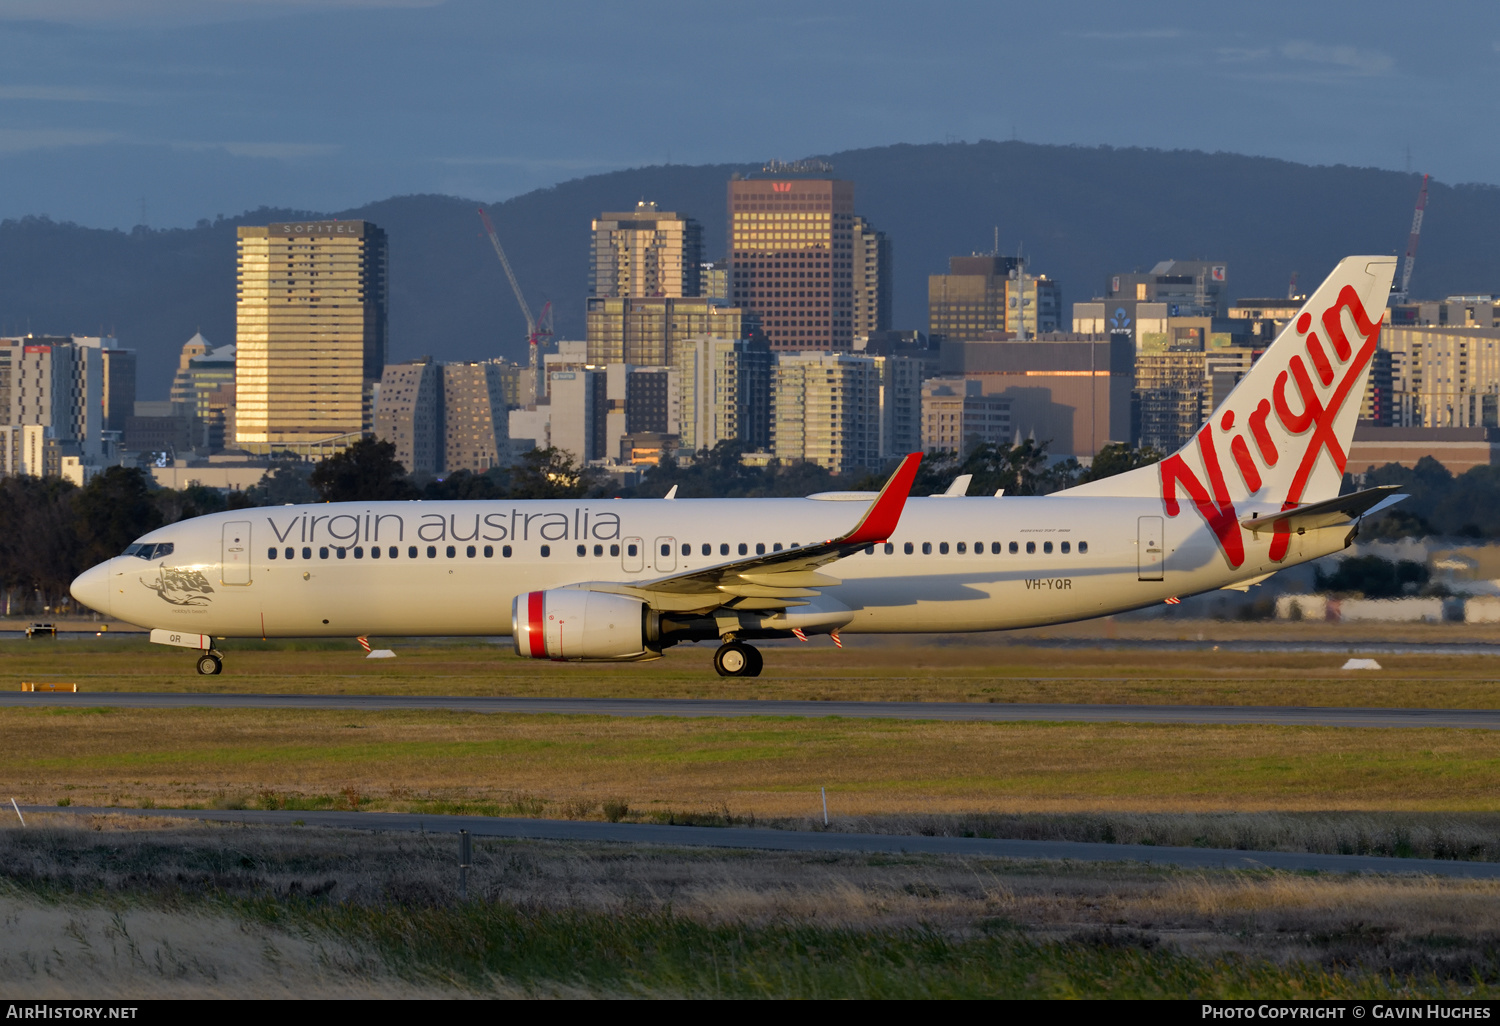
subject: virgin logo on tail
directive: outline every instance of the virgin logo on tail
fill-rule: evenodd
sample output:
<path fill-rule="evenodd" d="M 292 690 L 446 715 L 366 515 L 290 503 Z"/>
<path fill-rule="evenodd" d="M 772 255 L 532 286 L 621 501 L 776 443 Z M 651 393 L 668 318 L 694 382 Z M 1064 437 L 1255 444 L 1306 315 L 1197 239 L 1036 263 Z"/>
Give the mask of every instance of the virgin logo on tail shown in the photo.
<path fill-rule="evenodd" d="M 1313 315 L 1306 308 L 1294 322 L 1294 333 L 1285 331 L 1210 422 L 1201 428 L 1193 442 L 1160 463 L 1161 494 L 1168 517 L 1181 513 L 1178 489 L 1182 490 L 1214 533 L 1230 568 L 1238 568 L 1245 562 L 1245 544 L 1233 497 L 1280 500 L 1283 511 L 1301 504 L 1320 457 L 1326 452 L 1340 479 L 1348 458 L 1336 422 L 1361 383 L 1378 344 L 1381 319 L 1371 320 L 1356 288 L 1346 283 L 1320 317 L 1321 336 L 1313 324 Z M 1290 532 L 1283 524 L 1271 538 L 1270 560 L 1284 560 L 1290 545 Z M 1264 389 L 1277 363 L 1285 360 L 1269 389 Z M 1356 333 L 1352 341 L 1345 329 L 1346 311 Z M 1188 462 L 1196 452 L 1203 479 Z M 1246 385 L 1253 389 L 1242 397 Z"/>

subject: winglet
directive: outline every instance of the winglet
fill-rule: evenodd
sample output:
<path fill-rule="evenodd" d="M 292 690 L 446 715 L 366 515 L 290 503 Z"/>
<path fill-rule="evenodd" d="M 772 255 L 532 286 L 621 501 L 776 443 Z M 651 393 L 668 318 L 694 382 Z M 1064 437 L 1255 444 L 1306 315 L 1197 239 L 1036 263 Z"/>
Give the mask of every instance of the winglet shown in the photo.
<path fill-rule="evenodd" d="M 922 453 L 912 453 L 906 456 L 853 530 L 842 538 L 832 540 L 840 544 L 859 546 L 886 541 L 896 529 L 919 468 Z"/>

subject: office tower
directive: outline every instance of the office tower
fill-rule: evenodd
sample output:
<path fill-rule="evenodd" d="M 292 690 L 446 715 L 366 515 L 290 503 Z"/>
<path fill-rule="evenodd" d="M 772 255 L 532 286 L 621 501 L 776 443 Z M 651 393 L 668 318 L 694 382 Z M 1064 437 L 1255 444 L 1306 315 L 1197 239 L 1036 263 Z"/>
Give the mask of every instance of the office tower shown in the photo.
<path fill-rule="evenodd" d="M 854 335 L 854 183 L 816 177 L 791 177 L 772 173 L 763 178 L 733 178 L 728 184 L 731 301 L 743 308 L 777 351 L 850 351 Z"/>
<path fill-rule="evenodd" d="M 447 364 L 441 367 L 442 404 L 441 425 L 443 444 L 442 472 L 450 474 L 461 469 L 480 474 L 507 461 L 509 456 L 509 436 L 504 374 L 500 365 L 490 361 Z"/>
<path fill-rule="evenodd" d="M 1147 273 L 1120 273 L 1111 276 L 1105 299 L 1167 304 L 1167 316 L 1224 317 L 1227 309 L 1227 266 L 1224 262 L 1164 260 L 1158 263 Z"/>
<path fill-rule="evenodd" d="M 702 226 L 692 218 L 672 212 L 659 211 L 654 203 L 641 201 L 632 212 L 606 212 L 592 222 L 593 251 L 588 296 L 602 298 L 678 298 L 700 296 Z"/>
<path fill-rule="evenodd" d="M 773 453 L 784 462 L 813 462 L 837 474 L 880 465 L 879 374 L 873 357 L 837 353 L 802 352 L 777 354 L 773 383 Z"/>
<path fill-rule="evenodd" d="M 855 216 L 851 235 L 853 276 L 851 280 L 851 319 L 855 349 L 873 332 L 889 330 L 891 326 L 891 307 L 893 272 L 892 244 L 887 235 L 874 229 L 865 218 Z"/>
<path fill-rule="evenodd" d="M 688 339 L 699 337 L 739 338 L 742 333 L 742 311 L 736 307 L 727 307 L 703 298 L 668 298 L 646 299 L 594 298 L 587 302 L 587 364 L 598 366 L 621 363 L 643 366 L 667 366 L 673 363 L 678 345 Z"/>
<path fill-rule="evenodd" d="M 9 357 L 9 399 L 7 424 L 40 426 L 48 429 L 47 437 L 72 448 L 76 455 L 99 456 L 105 417 L 103 347 L 114 343 L 113 339 L 66 336 L 29 336 L 0 340 Z"/>
<path fill-rule="evenodd" d="M 608 399 L 608 376 L 605 368 L 586 367 L 549 373 L 550 445 L 571 455 L 574 463 L 581 466 L 589 461 L 604 458 L 608 455 L 607 421 Z"/>
<path fill-rule="evenodd" d="M 698 338 L 678 348 L 676 365 L 681 392 L 680 436 L 682 448 L 690 452 L 714 447 L 719 441 L 738 440 L 746 451 L 764 451 L 770 444 L 772 354 L 764 341 L 727 338 Z"/>
<path fill-rule="evenodd" d="M 1061 330 L 1062 304 L 1060 289 L 1050 278 L 1026 273 L 1024 261 L 1012 257 L 976 256 L 950 258 L 948 274 L 929 276 L 929 332 L 949 339 L 976 340 L 990 333 L 1007 332 L 1018 338 L 1032 338 Z"/>
<path fill-rule="evenodd" d="M 940 378 L 927 381 L 921 389 L 922 450 L 928 452 L 942 450 L 963 453 L 979 444 L 1010 444 L 1012 432 L 1010 401 L 1004 398 L 984 395 L 982 381 L 960 378 Z"/>
<path fill-rule="evenodd" d="M 907 455 L 922 448 L 922 386 L 935 369 L 936 360 L 914 355 L 873 355 L 879 376 L 880 441 L 879 450 L 883 458 Z"/>
<path fill-rule="evenodd" d="M 441 471 L 445 442 L 443 424 L 444 403 L 442 369 L 427 356 L 413 361 L 388 365 L 384 368 L 375 406 L 374 432 L 377 439 L 390 442 L 395 446 L 397 458 L 410 474 L 433 475 Z"/>
<path fill-rule="evenodd" d="M 171 401 L 179 404 L 198 420 L 202 434 L 201 442 L 211 451 L 222 450 L 234 438 L 231 425 L 236 405 L 235 398 L 236 346 L 230 345 L 215 347 L 199 332 L 183 345 L 179 358 L 179 367 L 174 377 L 170 393 Z"/>
<path fill-rule="evenodd" d="M 1132 396 L 1136 378 L 1136 348 L 1129 334 L 1056 336 L 1040 341 L 1018 342 L 1004 335 L 988 341 L 944 341 L 941 352 L 941 377 L 980 380 L 985 394 L 1010 400 L 1012 431 L 1046 444 L 1050 455 L 1091 459 L 1106 443 L 1132 440 Z"/>
<path fill-rule="evenodd" d="M 283 222 L 238 229 L 237 359 L 236 364 L 237 444 L 255 452 L 286 450 L 305 453 L 341 449 L 359 438 L 371 425 L 370 398 L 384 368 L 387 345 L 387 240 L 383 229 L 364 221 Z"/>
<path fill-rule="evenodd" d="M 115 348 L 102 348 L 101 353 L 103 360 L 103 401 L 104 413 L 102 425 L 104 431 L 122 434 L 128 417 L 132 415 L 137 392 L 137 355 L 134 350 Z"/>
<path fill-rule="evenodd" d="M 716 300 L 728 306 L 730 299 L 730 282 L 729 261 L 723 259 L 715 261 L 702 263 L 700 273 L 700 294 L 702 298 Z"/>

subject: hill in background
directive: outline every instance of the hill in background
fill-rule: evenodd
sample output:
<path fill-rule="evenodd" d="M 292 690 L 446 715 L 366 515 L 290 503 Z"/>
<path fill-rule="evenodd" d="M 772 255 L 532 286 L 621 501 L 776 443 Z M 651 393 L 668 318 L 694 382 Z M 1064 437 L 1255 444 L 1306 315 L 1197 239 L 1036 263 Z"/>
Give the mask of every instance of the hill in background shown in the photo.
<path fill-rule="evenodd" d="M 1403 249 L 1417 190 L 1416 175 L 1340 166 L 1322 167 L 1230 154 L 981 142 L 972 144 L 899 145 L 825 155 L 839 177 L 856 181 L 856 208 L 895 240 L 895 327 L 926 329 L 926 277 L 944 270 L 948 256 L 990 250 L 998 226 L 1002 252 L 1023 246 L 1035 269 L 1060 281 L 1066 305 L 1098 295 L 1110 272 L 1148 268 L 1162 258 L 1226 260 L 1231 296 L 1283 295 L 1292 270 L 1311 288 L 1343 255 Z M 391 360 L 430 354 L 442 360 L 524 355 L 524 323 L 470 201 L 446 196 L 402 196 L 343 211 L 259 210 L 186 229 L 111 231 L 32 218 L 0 223 L 0 333 L 113 333 L 140 352 L 140 397 L 165 398 L 179 345 L 199 329 L 216 345 L 234 340 L 235 227 L 306 215 L 369 219 L 388 230 L 391 246 Z M 489 208 L 533 309 L 552 299 L 560 337 L 582 338 L 590 219 L 605 209 L 627 209 L 644 198 L 703 222 L 707 259 L 724 254 L 726 181 L 746 165 L 668 165 L 590 176 L 520 196 Z M 1433 184 L 1413 290 L 1418 297 L 1500 290 L 1500 187 Z"/>

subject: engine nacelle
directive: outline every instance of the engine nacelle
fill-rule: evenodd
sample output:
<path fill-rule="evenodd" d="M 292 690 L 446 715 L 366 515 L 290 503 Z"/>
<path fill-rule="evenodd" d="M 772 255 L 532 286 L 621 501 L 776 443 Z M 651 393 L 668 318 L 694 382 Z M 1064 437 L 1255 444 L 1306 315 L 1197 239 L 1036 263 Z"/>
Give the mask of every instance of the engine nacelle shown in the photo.
<path fill-rule="evenodd" d="M 628 596 L 574 589 L 555 589 L 520 594 L 513 602 L 512 616 L 513 642 L 517 655 L 558 660 L 628 660 L 659 655 L 649 644 L 649 610 L 645 602 Z"/>

